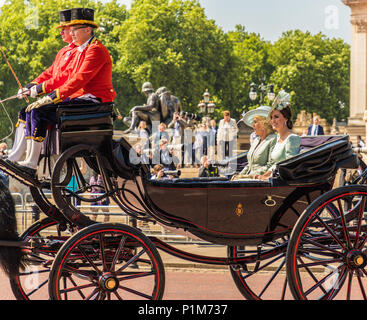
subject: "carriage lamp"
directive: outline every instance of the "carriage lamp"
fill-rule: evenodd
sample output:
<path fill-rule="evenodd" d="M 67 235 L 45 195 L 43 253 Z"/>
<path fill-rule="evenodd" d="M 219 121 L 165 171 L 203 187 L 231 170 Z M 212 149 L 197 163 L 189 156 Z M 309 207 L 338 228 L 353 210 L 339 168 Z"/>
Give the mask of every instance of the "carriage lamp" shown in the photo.
<path fill-rule="evenodd" d="M 274 86 L 273 84 L 267 85 L 262 82 L 260 83 L 262 84 L 258 85 L 255 83 L 251 83 L 250 88 L 249 96 L 252 101 L 254 101 L 256 100 L 258 96 L 257 91 L 259 91 L 260 95 L 260 104 L 262 104 L 264 99 L 265 94 L 265 92 L 267 97 L 270 102 L 274 100 L 275 99 Z"/>

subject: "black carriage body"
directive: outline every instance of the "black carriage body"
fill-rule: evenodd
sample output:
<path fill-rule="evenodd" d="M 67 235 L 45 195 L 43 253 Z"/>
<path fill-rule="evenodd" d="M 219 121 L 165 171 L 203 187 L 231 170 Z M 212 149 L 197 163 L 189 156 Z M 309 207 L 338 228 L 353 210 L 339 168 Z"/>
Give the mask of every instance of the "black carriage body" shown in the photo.
<path fill-rule="evenodd" d="M 229 245 L 260 244 L 283 236 L 290 233 L 299 216 L 316 197 L 332 188 L 336 173 L 339 168 L 357 168 L 358 160 L 351 147 L 348 136 L 325 136 L 316 138 L 309 137 L 303 138 L 301 143 L 302 151 L 299 155 L 278 164 L 277 169 L 278 173 L 276 177 L 266 181 L 253 180 L 231 181 L 224 178 L 204 178 L 161 180 L 153 180 L 145 179 L 144 184 L 148 204 L 158 216 L 168 221 L 178 228 L 183 228 L 202 239 L 215 243 Z"/>
<path fill-rule="evenodd" d="M 332 187 L 330 183 L 302 186 L 273 186 L 272 182 L 258 181 L 210 181 L 203 179 L 178 179 L 174 181 L 145 181 L 145 190 L 151 206 L 160 217 L 171 222 L 177 227 L 182 228 L 203 239 L 214 243 L 228 245 L 259 244 L 282 236 L 290 232 L 302 211 L 318 196 Z"/>

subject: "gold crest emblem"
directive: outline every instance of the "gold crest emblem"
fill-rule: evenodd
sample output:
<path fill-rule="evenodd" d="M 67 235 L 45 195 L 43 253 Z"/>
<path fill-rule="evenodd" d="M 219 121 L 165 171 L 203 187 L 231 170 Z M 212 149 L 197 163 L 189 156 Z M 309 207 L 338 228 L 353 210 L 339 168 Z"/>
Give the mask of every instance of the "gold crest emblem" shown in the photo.
<path fill-rule="evenodd" d="M 239 202 L 235 211 L 236 214 L 239 218 L 242 214 L 243 216 L 244 211 L 243 210 L 243 205 L 240 203 Z"/>

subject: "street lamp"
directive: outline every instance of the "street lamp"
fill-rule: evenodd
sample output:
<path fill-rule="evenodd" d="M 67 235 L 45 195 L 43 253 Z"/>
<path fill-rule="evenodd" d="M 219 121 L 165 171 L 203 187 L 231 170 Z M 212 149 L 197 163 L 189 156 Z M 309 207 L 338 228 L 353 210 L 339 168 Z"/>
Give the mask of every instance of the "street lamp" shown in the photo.
<path fill-rule="evenodd" d="M 215 103 L 212 101 L 210 101 L 210 94 L 208 91 L 208 89 L 207 88 L 203 95 L 204 100 L 201 100 L 199 104 L 198 103 L 199 113 L 210 114 L 214 113 L 214 111 L 216 107 Z"/>
<path fill-rule="evenodd" d="M 270 102 L 274 100 L 275 99 L 274 86 L 273 84 L 267 85 L 262 82 L 260 83 L 262 84 L 258 85 L 254 83 L 251 83 L 250 88 L 249 96 L 252 101 L 256 100 L 257 98 L 257 91 L 259 91 L 260 95 L 260 105 L 262 104 L 264 99 L 265 94 L 265 92 L 267 97 Z"/>

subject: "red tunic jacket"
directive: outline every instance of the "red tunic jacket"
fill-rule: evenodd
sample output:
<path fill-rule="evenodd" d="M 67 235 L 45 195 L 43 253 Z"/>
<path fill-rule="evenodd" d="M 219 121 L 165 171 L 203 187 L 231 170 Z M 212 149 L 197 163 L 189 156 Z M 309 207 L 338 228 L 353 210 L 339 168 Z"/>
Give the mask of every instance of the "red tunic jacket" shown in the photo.
<path fill-rule="evenodd" d="M 76 51 L 77 46 L 73 42 L 67 46 L 63 47 L 57 54 L 55 59 L 52 65 L 42 73 L 38 77 L 31 82 L 37 84 L 42 84 L 42 92 L 38 91 L 39 93 L 43 93 L 50 92 L 62 85 L 67 79 L 68 75 L 67 68 L 74 58 Z M 46 91 L 46 85 L 48 91 Z"/>
<path fill-rule="evenodd" d="M 70 76 L 66 82 L 56 89 L 50 95 L 54 103 L 58 103 L 69 97 L 72 99 L 87 94 L 91 94 L 96 97 L 101 99 L 102 103 L 111 102 L 115 99 L 116 95 L 112 85 L 112 60 L 106 47 L 94 37 L 89 45 L 80 53 L 78 50 L 69 68 Z"/>

